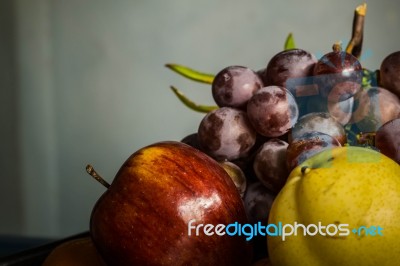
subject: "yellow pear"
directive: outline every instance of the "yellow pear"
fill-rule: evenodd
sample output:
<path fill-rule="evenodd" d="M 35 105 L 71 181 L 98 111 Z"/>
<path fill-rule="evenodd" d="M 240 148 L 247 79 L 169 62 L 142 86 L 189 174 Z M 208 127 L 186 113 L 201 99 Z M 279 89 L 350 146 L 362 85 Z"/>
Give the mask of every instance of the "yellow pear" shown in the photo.
<path fill-rule="evenodd" d="M 269 224 L 276 225 L 276 232 L 270 227 L 271 234 L 267 237 L 269 254 L 272 265 L 277 266 L 283 265 L 288 266 L 293 265 L 312 266 L 347 265 L 351 266 L 360 265 L 399 265 L 400 261 L 400 166 L 389 158 L 373 150 L 359 147 L 341 147 L 323 151 L 300 165 L 292 171 L 284 187 L 280 192 L 274 202 L 269 217 Z M 294 234 L 297 229 L 297 235 Z"/>

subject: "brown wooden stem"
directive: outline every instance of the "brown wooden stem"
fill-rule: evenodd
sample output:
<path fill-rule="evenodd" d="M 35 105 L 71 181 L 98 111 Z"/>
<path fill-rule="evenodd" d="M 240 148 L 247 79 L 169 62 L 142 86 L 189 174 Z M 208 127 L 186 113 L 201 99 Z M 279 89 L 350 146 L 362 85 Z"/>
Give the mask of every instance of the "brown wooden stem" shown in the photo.
<path fill-rule="evenodd" d="M 86 167 L 86 169 L 87 173 L 91 176 L 97 181 L 101 184 L 108 189 L 110 186 L 110 184 L 101 177 L 95 170 L 92 165 L 88 164 Z"/>
<path fill-rule="evenodd" d="M 352 37 L 346 49 L 346 52 L 351 54 L 358 58 L 360 58 L 362 50 L 363 38 L 364 25 L 365 17 L 367 10 L 367 4 L 365 3 L 363 4 L 358 6 L 355 10 L 353 21 L 352 36 Z"/>

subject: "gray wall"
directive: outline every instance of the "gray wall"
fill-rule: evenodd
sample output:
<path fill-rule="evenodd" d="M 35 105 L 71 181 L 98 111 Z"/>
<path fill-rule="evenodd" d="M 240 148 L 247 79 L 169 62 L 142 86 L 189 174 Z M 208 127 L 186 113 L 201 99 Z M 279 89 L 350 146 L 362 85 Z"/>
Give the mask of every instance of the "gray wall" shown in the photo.
<path fill-rule="evenodd" d="M 212 104 L 209 87 L 184 80 L 163 67 L 164 63 L 173 62 L 189 65 L 200 70 L 214 73 L 226 66 L 235 64 L 248 66 L 256 70 L 263 67 L 273 55 L 281 50 L 286 35 L 293 31 L 298 46 L 320 55 L 329 51 L 336 40 L 349 40 L 354 7 L 363 1 L 356 0 L 319 1 L 315 0 L 294 1 L 262 0 L 240 1 L 192 1 L 172 0 L 168 1 L 48 0 L 5 0 L 0 3 L 9 9 L 1 9 L 0 83 L 1 119 L 1 149 L 0 233 L 52 236 L 64 236 L 87 230 L 91 208 L 105 189 L 85 174 L 85 165 L 90 162 L 110 182 L 123 161 L 138 148 L 159 140 L 177 140 L 195 131 L 202 116 L 183 107 L 167 88 L 173 84 L 200 103 Z M 365 67 L 376 69 L 387 54 L 399 50 L 400 37 L 398 30 L 400 15 L 398 0 L 370 1 L 364 39 L 365 57 L 362 62 Z"/>

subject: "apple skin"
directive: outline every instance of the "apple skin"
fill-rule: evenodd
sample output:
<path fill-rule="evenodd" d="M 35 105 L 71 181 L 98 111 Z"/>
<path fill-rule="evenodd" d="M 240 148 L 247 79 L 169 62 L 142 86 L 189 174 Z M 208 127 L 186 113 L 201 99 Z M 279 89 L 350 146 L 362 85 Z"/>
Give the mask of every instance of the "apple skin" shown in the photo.
<path fill-rule="evenodd" d="M 224 169 L 215 161 L 203 153 L 183 143 L 170 141 L 156 143 L 141 149 L 131 155 L 121 167 L 108 190 L 100 197 L 93 209 L 90 224 L 91 236 L 97 248 L 104 259 L 109 265 L 175 265 L 250 265 L 252 257 L 251 245 L 242 237 L 220 236 L 216 235 L 206 236 L 202 230 L 198 237 L 192 229 L 192 235 L 188 236 L 188 224 L 190 220 L 195 219 L 193 225 L 202 224 L 228 224 L 236 222 L 247 223 L 244 207 L 240 196 L 233 182 Z"/>

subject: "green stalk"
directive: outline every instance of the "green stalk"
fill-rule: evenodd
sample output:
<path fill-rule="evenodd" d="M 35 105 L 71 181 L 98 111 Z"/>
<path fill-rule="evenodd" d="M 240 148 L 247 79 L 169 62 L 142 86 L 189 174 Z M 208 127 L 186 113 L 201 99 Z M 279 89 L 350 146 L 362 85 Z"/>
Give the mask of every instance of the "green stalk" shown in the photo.
<path fill-rule="evenodd" d="M 201 105 L 196 103 L 192 101 L 188 98 L 179 90 L 173 86 L 170 86 L 171 89 L 181 102 L 189 108 L 193 110 L 198 112 L 207 113 L 218 108 L 217 106 L 213 106 Z"/>
<path fill-rule="evenodd" d="M 175 72 L 189 79 L 199 82 L 208 84 L 212 84 L 212 83 L 214 79 L 214 75 L 200 72 L 198 71 L 182 65 L 174 64 L 166 64 L 165 66 Z"/>

